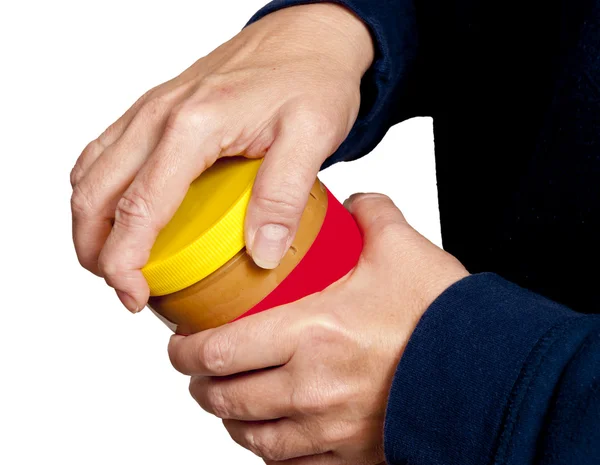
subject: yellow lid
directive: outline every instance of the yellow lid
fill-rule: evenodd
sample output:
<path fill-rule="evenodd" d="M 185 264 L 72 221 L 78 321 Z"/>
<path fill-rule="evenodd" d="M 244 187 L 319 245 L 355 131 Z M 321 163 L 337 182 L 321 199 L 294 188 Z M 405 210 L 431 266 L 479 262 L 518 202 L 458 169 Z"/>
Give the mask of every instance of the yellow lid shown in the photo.
<path fill-rule="evenodd" d="M 192 183 L 181 205 L 171 220 L 159 234 L 151 252 L 149 260 L 142 271 L 149 285 L 151 296 L 171 294 L 198 282 L 222 266 L 244 248 L 244 219 L 252 188 L 261 160 L 252 160 L 239 157 L 220 159 Z"/>

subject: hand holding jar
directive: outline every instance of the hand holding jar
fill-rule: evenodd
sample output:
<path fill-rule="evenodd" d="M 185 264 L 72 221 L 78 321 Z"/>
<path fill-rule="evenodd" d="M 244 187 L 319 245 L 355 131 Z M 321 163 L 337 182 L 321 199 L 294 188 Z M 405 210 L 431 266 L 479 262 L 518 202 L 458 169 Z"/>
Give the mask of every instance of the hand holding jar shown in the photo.
<path fill-rule="evenodd" d="M 292 303 L 187 337 L 173 336 L 169 345 L 169 353 L 175 369 L 192 376 L 189 390 L 201 407 L 220 418 L 234 440 L 264 459 L 267 464 L 320 465 L 373 465 L 383 462 L 383 429 L 389 393 L 396 368 L 412 333 L 425 310 L 448 287 L 469 274 L 459 261 L 424 238 L 407 223 L 402 214 L 387 197 L 376 194 L 353 196 L 347 204 L 364 236 L 364 248 L 357 266 L 343 278 L 321 292 Z"/>
<path fill-rule="evenodd" d="M 334 4 L 315 4 L 284 9 L 260 20 L 171 80 L 147 92 L 115 123 L 86 147 L 71 173 L 74 244 L 79 260 L 84 267 L 104 278 L 131 312 L 139 311 L 146 305 L 150 291 L 141 269 L 146 265 L 158 233 L 171 219 L 183 200 L 191 183 L 218 159 L 241 154 L 249 158 L 264 158 L 249 203 L 245 231 L 245 243 L 255 262 L 261 267 L 271 269 L 277 266 L 294 239 L 302 213 L 321 165 L 343 141 L 353 125 L 359 111 L 361 79 L 373 59 L 373 46 L 367 27 L 348 10 Z"/>

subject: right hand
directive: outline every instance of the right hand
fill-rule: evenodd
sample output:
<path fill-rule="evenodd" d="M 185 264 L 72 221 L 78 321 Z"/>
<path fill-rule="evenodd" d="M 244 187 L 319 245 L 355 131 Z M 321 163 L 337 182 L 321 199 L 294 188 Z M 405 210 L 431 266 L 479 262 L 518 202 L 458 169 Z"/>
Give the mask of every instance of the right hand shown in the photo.
<path fill-rule="evenodd" d="M 348 10 L 333 4 L 315 4 L 282 9 L 247 27 L 234 38 L 194 64 L 177 77 L 147 92 L 117 121 L 84 149 L 71 174 L 74 243 L 80 263 L 89 270 L 103 277 L 130 311 L 137 312 L 146 305 L 150 291 L 141 271 L 147 261 L 156 236 L 172 217 L 183 199 L 191 182 L 220 157 L 242 154 L 250 158 L 266 157 L 256 180 L 246 219 L 245 234 L 246 246 L 257 265 L 267 269 L 276 267 L 290 245 L 321 164 L 344 140 L 354 123 L 360 106 L 360 81 L 373 59 L 373 44 L 366 26 Z"/>

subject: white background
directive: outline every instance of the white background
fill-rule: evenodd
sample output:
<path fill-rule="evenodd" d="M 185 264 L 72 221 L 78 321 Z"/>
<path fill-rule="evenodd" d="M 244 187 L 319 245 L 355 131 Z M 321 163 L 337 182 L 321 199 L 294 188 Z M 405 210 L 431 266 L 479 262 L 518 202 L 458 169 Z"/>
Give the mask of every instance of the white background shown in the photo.
<path fill-rule="evenodd" d="M 121 307 L 111 288 L 79 267 L 71 244 L 69 172 L 81 150 L 147 89 L 176 75 L 238 31 L 265 0 L 64 1 L 28 1 L 0 2 L 0 158 L 0 225 L 0 282 L 2 319 L 0 325 L 0 464 L 70 464 L 263 463 L 231 441 L 220 422 L 202 411 L 187 394 L 187 379 L 171 369 L 166 352 L 169 331 L 147 311 L 133 317 Z M 431 123 L 428 119 L 412 120 L 394 128 L 373 154 L 357 162 L 335 166 L 320 177 L 341 200 L 354 191 L 380 191 L 392 196 L 414 226 L 433 241 L 440 244 Z"/>

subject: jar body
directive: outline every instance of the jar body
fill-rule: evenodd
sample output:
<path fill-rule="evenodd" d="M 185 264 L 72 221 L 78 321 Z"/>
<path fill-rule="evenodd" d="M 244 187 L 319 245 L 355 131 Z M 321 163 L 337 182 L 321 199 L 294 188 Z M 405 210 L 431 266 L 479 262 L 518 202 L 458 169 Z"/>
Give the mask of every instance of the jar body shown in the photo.
<path fill-rule="evenodd" d="M 178 292 L 150 298 L 149 306 L 155 314 L 177 334 L 187 335 L 226 324 L 241 318 L 293 301 L 322 290 L 345 275 L 356 265 L 362 249 L 362 239 L 354 219 L 326 188 L 317 180 L 312 189 L 296 235 L 290 248 L 277 268 L 273 270 L 264 270 L 255 265 L 244 248 L 215 272 L 198 282 Z"/>

